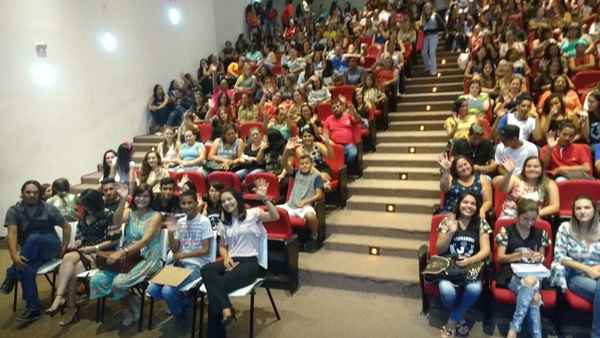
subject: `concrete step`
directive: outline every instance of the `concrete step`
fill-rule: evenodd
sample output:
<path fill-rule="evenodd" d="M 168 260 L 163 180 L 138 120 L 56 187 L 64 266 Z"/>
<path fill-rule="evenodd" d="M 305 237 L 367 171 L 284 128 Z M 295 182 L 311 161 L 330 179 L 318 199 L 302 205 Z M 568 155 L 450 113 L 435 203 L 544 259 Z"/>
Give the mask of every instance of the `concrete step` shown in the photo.
<path fill-rule="evenodd" d="M 435 86 L 436 92 L 439 93 L 463 91 L 464 87 L 462 80 L 461 82 L 438 83 L 430 84 L 432 83 L 414 85 L 414 83 L 406 87 L 405 90 L 406 94 L 427 93 L 432 93 Z"/>
<path fill-rule="evenodd" d="M 132 159 L 137 165 L 141 165 L 146 153 L 145 151 L 134 151 L 133 156 L 132 154 Z"/>
<path fill-rule="evenodd" d="M 420 102 L 441 101 L 454 101 L 459 96 L 463 95 L 463 91 L 456 91 L 452 92 L 446 92 L 440 93 L 436 92 L 411 94 L 403 94 L 401 97 L 401 102 L 404 103 L 413 102 L 417 102 L 422 103 Z"/>
<path fill-rule="evenodd" d="M 370 166 L 363 170 L 363 179 L 370 179 L 397 180 L 405 176 L 407 180 L 417 181 L 426 180 L 428 181 L 439 180 L 440 176 L 440 171 L 436 168 L 410 167 L 396 167 L 374 166 Z"/>
<path fill-rule="evenodd" d="M 93 184 L 91 183 L 89 183 L 73 185 L 71 187 L 71 192 L 75 194 L 78 194 L 84 190 L 89 189 L 98 189 L 100 188 L 100 184 L 97 182 Z"/>
<path fill-rule="evenodd" d="M 437 121 L 445 121 L 446 118 L 450 116 L 450 112 L 447 110 L 441 110 L 437 111 L 419 111 L 411 112 L 407 111 L 397 112 L 390 112 L 389 117 L 391 122 L 400 121 L 426 120 Z"/>
<path fill-rule="evenodd" d="M 433 98 L 419 102 L 401 102 L 397 104 L 397 111 L 401 112 L 406 111 L 420 111 L 443 110 L 451 110 L 454 102 L 456 98 L 449 100 L 437 100 Z"/>
<path fill-rule="evenodd" d="M 366 235 L 380 236 L 396 238 L 403 238 L 423 240 L 427 240 L 429 237 L 431 215 L 406 213 L 395 213 L 338 209 L 327 214 L 327 224 L 328 232 L 332 234 L 343 234 Z"/>
<path fill-rule="evenodd" d="M 410 213 L 423 214 L 431 216 L 434 205 L 439 204 L 439 197 L 435 198 L 431 198 L 387 197 L 376 194 L 372 195 L 355 195 L 350 197 L 347 202 L 347 209 L 352 210 L 387 212 L 387 206 L 394 206 L 394 211 L 390 213 Z"/>
<path fill-rule="evenodd" d="M 386 132 L 381 132 L 377 134 L 378 142 L 386 143 L 399 142 L 414 142 L 416 147 L 421 142 L 447 142 L 448 138 L 445 131 L 422 131 L 417 132 L 399 131 L 388 131 Z"/>
<path fill-rule="evenodd" d="M 377 293 L 411 295 L 417 298 L 418 274 L 418 262 L 416 257 L 375 256 L 350 252 L 334 251 L 323 248 L 315 253 L 300 253 L 299 266 L 303 283 L 309 285 L 331 288 L 357 289 L 364 292 L 364 281 L 371 281 L 376 282 L 377 286 L 367 291 Z"/>
<path fill-rule="evenodd" d="M 384 153 L 421 153 L 419 154 L 428 153 L 438 154 L 446 149 L 446 143 L 442 142 L 427 142 L 415 144 L 414 142 L 399 142 L 395 143 L 379 143 L 377 146 L 377 152 Z"/>
<path fill-rule="evenodd" d="M 453 68 L 442 68 L 437 70 L 437 73 L 442 75 L 442 77 L 444 76 L 457 75 L 463 75 L 464 77 L 464 71 L 459 68 L 451 67 Z M 412 71 L 410 75 L 411 78 L 426 77 L 431 77 L 431 76 L 429 72 L 425 72 L 424 68 L 416 68 L 418 69 Z"/>
<path fill-rule="evenodd" d="M 133 140 L 134 144 L 137 143 L 154 144 L 158 144 L 164 138 L 160 135 L 157 135 L 153 134 L 151 135 L 145 135 L 135 136 Z"/>
<path fill-rule="evenodd" d="M 100 181 L 101 176 L 102 178 L 102 173 L 100 172 L 94 172 L 82 176 L 81 179 L 81 183 L 84 184 L 98 184 Z"/>
<path fill-rule="evenodd" d="M 427 242 L 426 240 L 409 239 L 401 238 L 394 238 L 370 235 L 350 234 L 342 234 L 334 233 L 329 236 L 324 244 L 324 248 L 329 251 L 333 251 L 352 252 L 360 254 L 369 254 L 369 247 L 378 247 L 380 256 L 393 256 L 410 258 L 414 258 L 418 251 L 419 247 Z"/>
<path fill-rule="evenodd" d="M 419 131 L 417 132 L 428 130 L 444 130 L 443 125 L 443 121 L 435 121 L 417 120 L 412 121 L 394 121 L 389 123 L 389 130 L 392 131 Z"/>
<path fill-rule="evenodd" d="M 423 77 L 423 76 L 410 77 L 406 79 L 406 85 L 408 89 L 412 85 L 421 85 L 425 84 L 434 85 L 441 83 L 464 83 L 464 74 L 461 74 L 456 75 L 444 74 L 441 76 L 427 76 Z"/>
<path fill-rule="evenodd" d="M 406 167 L 412 167 L 437 168 L 438 166 L 436 162 L 438 158 L 438 154 L 432 153 L 392 153 L 377 152 L 373 153 L 364 154 L 363 159 L 366 166 L 374 166 L 397 167 L 405 166 Z"/>
<path fill-rule="evenodd" d="M 453 71 L 459 69 L 460 71 L 460 69 L 455 59 L 453 63 L 447 63 L 448 59 L 444 58 L 442 58 L 438 60 L 437 64 L 437 68 L 438 72 L 446 73 L 448 71 Z M 412 69 L 412 71 L 417 73 L 417 74 L 426 72 L 425 71 L 425 67 L 422 61 L 421 62 L 417 62 L 417 63 Z M 445 59 L 446 62 L 444 64 L 442 63 Z"/>
<path fill-rule="evenodd" d="M 133 146 L 134 147 L 134 151 L 137 151 L 145 153 L 154 150 L 156 150 L 158 143 L 134 143 Z"/>
<path fill-rule="evenodd" d="M 437 63 L 438 67 L 459 68 L 458 61 L 457 63 L 458 57 L 454 58 L 445 56 L 437 56 L 436 54 Z M 422 59 L 418 58 L 416 62 L 414 64 L 415 67 L 423 67 L 424 63 Z"/>
<path fill-rule="evenodd" d="M 361 179 L 348 184 L 348 188 L 351 196 L 355 196 L 372 195 L 384 197 L 437 198 L 440 194 L 439 185 L 439 181 L 429 180 L 424 180 L 420 181 L 416 180 L 402 180 L 398 179 L 394 180 L 376 179 Z"/>

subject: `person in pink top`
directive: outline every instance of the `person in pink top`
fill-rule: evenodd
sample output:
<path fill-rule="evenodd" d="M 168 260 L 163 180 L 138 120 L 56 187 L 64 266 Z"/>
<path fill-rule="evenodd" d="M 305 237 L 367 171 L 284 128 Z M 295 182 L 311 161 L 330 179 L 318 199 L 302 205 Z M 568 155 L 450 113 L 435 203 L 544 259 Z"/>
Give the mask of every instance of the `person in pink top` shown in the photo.
<path fill-rule="evenodd" d="M 329 134 L 332 141 L 337 144 L 343 145 L 346 165 L 351 168 L 357 158 L 358 152 L 355 142 L 354 133 L 355 124 L 360 123 L 360 117 L 351 103 L 347 102 L 346 98 L 340 95 L 338 99 L 333 103 L 332 108 L 334 114 L 330 116 L 323 122 L 323 126 Z"/>

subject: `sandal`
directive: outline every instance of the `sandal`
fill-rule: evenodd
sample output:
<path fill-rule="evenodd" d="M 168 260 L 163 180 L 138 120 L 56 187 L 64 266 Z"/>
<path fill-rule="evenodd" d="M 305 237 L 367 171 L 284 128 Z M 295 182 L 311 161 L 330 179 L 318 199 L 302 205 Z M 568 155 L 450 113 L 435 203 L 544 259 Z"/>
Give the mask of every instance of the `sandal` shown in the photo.
<path fill-rule="evenodd" d="M 80 319 L 79 311 L 80 307 L 79 306 L 75 306 L 74 311 L 71 313 L 69 315 L 67 320 L 60 321 L 59 324 L 61 327 L 65 327 L 73 324 L 79 321 Z"/>
<path fill-rule="evenodd" d="M 455 337 L 455 329 L 451 328 L 446 328 L 448 327 L 444 326 L 441 329 L 441 338 L 451 338 Z"/>

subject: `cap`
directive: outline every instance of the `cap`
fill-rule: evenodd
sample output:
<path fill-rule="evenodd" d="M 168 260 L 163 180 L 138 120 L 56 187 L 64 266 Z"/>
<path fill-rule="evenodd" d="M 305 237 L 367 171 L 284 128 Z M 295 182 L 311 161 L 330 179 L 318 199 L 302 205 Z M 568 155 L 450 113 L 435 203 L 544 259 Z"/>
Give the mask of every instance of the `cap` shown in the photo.
<path fill-rule="evenodd" d="M 482 126 L 477 123 L 473 123 L 470 127 L 469 132 L 472 135 L 480 135 L 480 136 L 484 134 L 484 130 Z"/>
<path fill-rule="evenodd" d="M 507 124 L 500 131 L 500 135 L 502 139 L 511 139 L 518 138 L 519 136 L 520 131 L 519 127 L 515 125 Z"/>

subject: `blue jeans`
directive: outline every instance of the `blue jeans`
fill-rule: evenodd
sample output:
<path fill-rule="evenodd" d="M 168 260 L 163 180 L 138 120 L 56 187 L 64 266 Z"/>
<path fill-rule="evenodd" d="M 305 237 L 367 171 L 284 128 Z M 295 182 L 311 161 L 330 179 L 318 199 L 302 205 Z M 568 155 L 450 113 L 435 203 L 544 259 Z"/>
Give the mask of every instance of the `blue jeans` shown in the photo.
<path fill-rule="evenodd" d="M 593 303 L 593 318 L 591 336 L 593 338 L 600 338 L 600 280 L 595 280 L 582 275 L 575 275 L 568 280 L 567 284 L 569 289 L 576 294 Z"/>
<path fill-rule="evenodd" d="M 538 281 L 537 285 L 532 287 L 522 284 L 522 279 L 514 275 L 513 276 L 508 286 L 510 290 L 517 295 L 517 300 L 514 315 L 509 327 L 519 334 L 523 322 L 526 316 L 528 318 L 531 337 L 536 338 L 542 338 L 541 326 L 540 303 L 534 305 L 533 300 L 535 294 L 539 292 L 539 286 L 540 282 Z"/>
<path fill-rule="evenodd" d="M 21 284 L 23 295 L 23 299 L 26 303 L 27 309 L 33 312 L 39 312 L 41 307 L 39 299 L 36 281 L 37 271 L 42 265 L 58 257 L 61 245 L 60 241 L 55 233 L 33 233 L 27 237 L 22 245 L 21 250 L 19 254 L 27 259 L 26 267 L 20 270 L 13 265 L 8 268 L 6 274 L 7 278 L 14 280 L 18 280 Z"/>
<path fill-rule="evenodd" d="M 450 312 L 450 320 L 457 322 L 463 320 L 466 313 L 477 301 L 482 291 L 482 285 L 481 281 L 472 282 L 462 287 L 455 286 L 450 282 L 446 280 L 441 280 L 438 285 L 442 303 Z"/>
<path fill-rule="evenodd" d="M 344 145 L 344 154 L 347 168 L 353 167 L 352 166 L 356 160 L 358 153 L 358 152 L 357 148 L 355 144 L 348 144 Z"/>
<path fill-rule="evenodd" d="M 190 282 L 201 277 L 201 275 L 199 267 L 190 265 L 185 266 L 193 272 L 177 287 L 174 287 L 152 283 L 149 284 L 147 291 L 152 298 L 165 300 L 171 313 L 176 319 L 181 320 L 185 318 L 186 310 L 190 304 L 190 298 L 186 296 L 183 292 L 178 291 L 179 288 L 185 286 Z"/>
<path fill-rule="evenodd" d="M 167 126 L 173 127 L 177 127 L 180 126 L 183 120 L 183 116 L 185 112 L 185 109 L 179 105 L 177 105 L 173 111 L 172 111 L 168 117 L 166 122 Z"/>
<path fill-rule="evenodd" d="M 437 74 L 437 65 L 436 52 L 438 41 L 438 34 L 425 34 L 424 39 L 424 43 L 423 47 L 421 51 L 421 55 L 424 63 L 425 70 L 429 72 L 432 76 L 433 75 Z"/>

